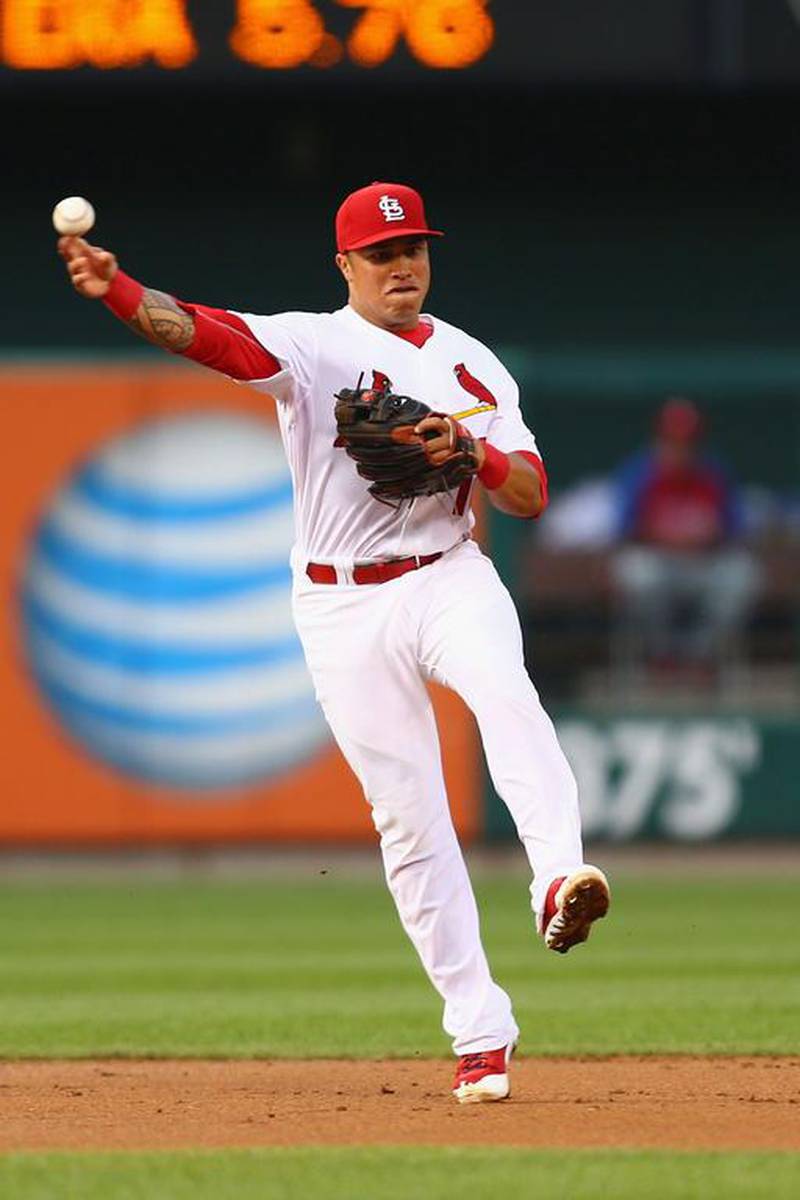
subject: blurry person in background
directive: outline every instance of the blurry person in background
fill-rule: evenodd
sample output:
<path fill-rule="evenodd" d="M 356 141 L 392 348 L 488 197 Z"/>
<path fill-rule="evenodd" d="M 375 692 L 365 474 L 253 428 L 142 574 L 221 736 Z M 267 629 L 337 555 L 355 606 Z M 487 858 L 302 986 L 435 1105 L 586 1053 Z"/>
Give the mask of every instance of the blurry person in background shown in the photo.
<path fill-rule="evenodd" d="M 688 398 L 669 397 L 657 414 L 653 444 L 622 465 L 616 480 L 618 550 L 612 567 L 621 607 L 623 655 L 663 666 L 712 668 L 724 664 L 736 651 L 738 636 L 751 609 L 758 587 L 758 569 L 752 556 L 741 543 L 742 515 L 738 490 L 718 460 L 704 452 L 704 422 L 696 406 Z"/>

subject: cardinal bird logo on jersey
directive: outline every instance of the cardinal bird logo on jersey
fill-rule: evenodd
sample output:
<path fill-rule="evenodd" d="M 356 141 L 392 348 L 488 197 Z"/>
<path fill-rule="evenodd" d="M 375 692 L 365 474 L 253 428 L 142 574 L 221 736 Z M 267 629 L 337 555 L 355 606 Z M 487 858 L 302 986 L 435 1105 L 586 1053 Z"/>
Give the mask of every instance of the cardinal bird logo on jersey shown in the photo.
<path fill-rule="evenodd" d="M 374 391 L 389 391 L 393 390 L 391 381 L 386 374 L 379 370 L 373 369 L 372 373 L 373 379 L 372 386 Z"/>
<path fill-rule="evenodd" d="M 478 401 L 477 405 L 452 415 L 458 420 L 482 412 L 497 408 L 497 401 L 487 386 L 470 373 L 463 362 L 454 366 L 454 373 L 460 386 Z"/>

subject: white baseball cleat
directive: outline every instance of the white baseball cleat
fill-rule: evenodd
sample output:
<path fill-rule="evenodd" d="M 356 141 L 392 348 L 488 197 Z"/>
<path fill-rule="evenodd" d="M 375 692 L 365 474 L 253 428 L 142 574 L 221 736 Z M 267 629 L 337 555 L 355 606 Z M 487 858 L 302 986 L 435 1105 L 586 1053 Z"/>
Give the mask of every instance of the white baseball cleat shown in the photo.
<path fill-rule="evenodd" d="M 453 1095 L 461 1104 L 499 1101 L 507 1098 L 510 1094 L 510 1086 L 508 1066 L 514 1047 L 513 1043 L 495 1050 L 462 1055 L 458 1062 L 453 1088 Z"/>
<path fill-rule="evenodd" d="M 610 891 L 608 882 L 602 871 L 595 867 L 587 865 L 567 876 L 554 880 L 550 887 L 546 898 L 543 919 L 543 933 L 546 946 L 559 953 L 565 953 L 573 946 L 587 940 L 593 921 L 605 916 L 610 906 Z"/>

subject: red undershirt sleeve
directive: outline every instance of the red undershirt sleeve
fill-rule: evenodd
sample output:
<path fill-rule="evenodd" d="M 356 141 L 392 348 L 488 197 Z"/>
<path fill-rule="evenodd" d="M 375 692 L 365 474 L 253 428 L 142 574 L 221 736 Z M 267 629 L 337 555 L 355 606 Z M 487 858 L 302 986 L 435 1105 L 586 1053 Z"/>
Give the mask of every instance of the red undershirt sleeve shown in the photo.
<path fill-rule="evenodd" d="M 540 516 L 547 506 L 549 500 L 548 489 L 548 479 L 546 470 L 542 459 L 537 455 L 529 451 L 523 450 L 519 450 L 514 452 L 527 461 L 535 470 L 539 478 L 541 486 L 542 503 L 540 511 L 535 515 Z"/>
<path fill-rule="evenodd" d="M 225 310 L 190 303 L 177 299 L 179 306 L 195 318 L 195 336 L 189 347 L 182 352 L 184 356 L 240 381 L 245 381 L 270 378 L 282 370 L 279 361 L 261 345 L 243 319 Z"/>
<path fill-rule="evenodd" d="M 271 378 L 282 370 L 279 360 L 262 346 L 243 319 L 225 310 L 184 302 L 176 298 L 176 303 L 194 318 L 195 330 L 192 342 L 183 355 L 240 381 L 251 381 Z M 104 299 L 105 305 L 121 320 L 130 323 L 138 309 L 144 293 L 143 285 L 118 268 Z"/>

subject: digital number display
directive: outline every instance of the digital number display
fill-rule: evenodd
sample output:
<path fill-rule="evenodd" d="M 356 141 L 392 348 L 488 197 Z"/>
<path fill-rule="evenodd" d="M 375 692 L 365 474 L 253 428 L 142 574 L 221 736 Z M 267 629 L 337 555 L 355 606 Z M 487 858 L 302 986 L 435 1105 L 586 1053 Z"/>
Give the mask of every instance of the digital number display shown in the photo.
<path fill-rule="evenodd" d="M 428 75 L 533 87 L 554 83 L 743 86 L 763 82 L 800 83 L 800 0 L 740 0 L 741 20 L 730 25 L 712 18 L 718 5 L 657 0 L 443 0 L 0 0 L 0 84 L 50 73 L 54 78 L 141 80 L 238 80 L 260 83 L 267 76 L 284 79 L 289 86 L 303 86 L 312 77 L 349 82 L 367 77 L 406 82 Z"/>
<path fill-rule="evenodd" d="M 488 10 L 490 0 L 328 0 L 235 0 L 226 46 L 214 51 L 263 70 L 287 70 L 307 65 L 325 69 L 347 62 L 363 68 L 377 68 L 391 60 L 402 46 L 421 66 L 442 70 L 466 69 L 487 56 L 495 40 L 495 24 Z M 84 67 L 106 70 L 153 65 L 172 72 L 190 67 L 204 48 L 188 0 L 0 0 L 0 63 L 15 70 L 68 70 Z M 328 28 L 332 8 L 351 10 L 352 24 L 344 37 Z"/>

